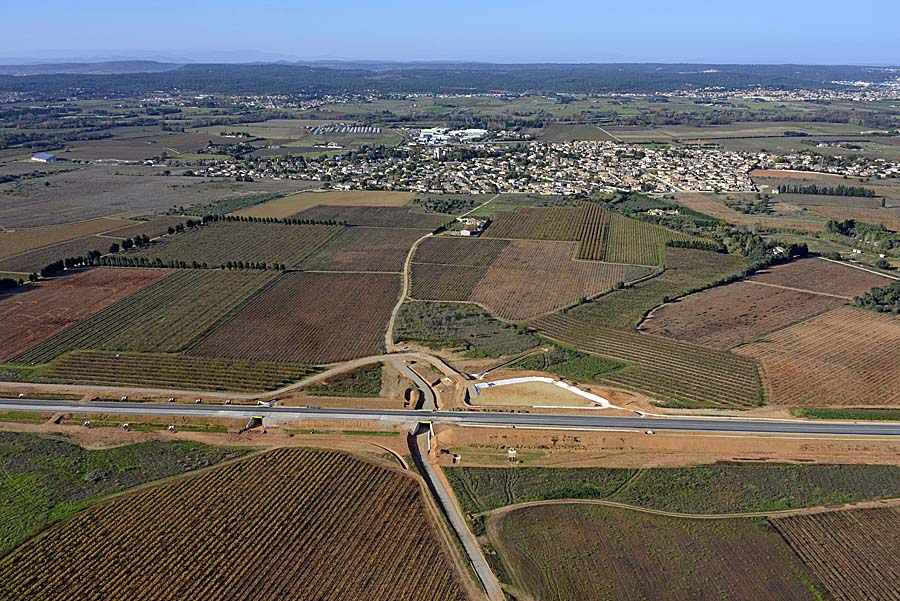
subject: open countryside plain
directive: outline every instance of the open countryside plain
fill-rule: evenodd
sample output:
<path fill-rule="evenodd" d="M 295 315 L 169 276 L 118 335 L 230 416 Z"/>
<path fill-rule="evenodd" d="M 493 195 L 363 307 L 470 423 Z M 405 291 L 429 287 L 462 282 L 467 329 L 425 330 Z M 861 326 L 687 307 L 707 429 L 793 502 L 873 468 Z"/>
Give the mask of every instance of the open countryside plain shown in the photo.
<path fill-rule="evenodd" d="M 458 38 L 460 26 L 379 27 L 383 9 L 359 28 L 352 5 L 322 36 L 339 40 L 349 31 L 392 31 L 353 62 L 170 65 L 144 60 L 0 67 L 0 600 L 395 601 L 899 601 L 900 427 L 900 281 L 900 72 L 884 67 L 778 65 L 373 63 L 382 45 Z M 850 10 L 841 12 L 841 53 L 866 52 L 865 36 L 884 42 Z M 110 18 L 82 5 L 67 13 L 66 32 L 102 27 Z M 208 36 L 233 12 L 222 6 L 182 29 Z M 261 11 L 244 11 L 243 38 L 265 35 Z M 644 35 L 640 51 L 678 56 L 679 47 Z M 295 15 L 314 29 L 331 7 L 311 5 Z M 791 43 L 836 33 L 801 25 Z M 602 23 L 562 7 L 548 7 L 572 23 Z M 784 7 L 749 7 L 776 25 Z M 470 10 L 466 31 L 492 21 Z M 25 47 L 39 39 L 22 30 Z"/>

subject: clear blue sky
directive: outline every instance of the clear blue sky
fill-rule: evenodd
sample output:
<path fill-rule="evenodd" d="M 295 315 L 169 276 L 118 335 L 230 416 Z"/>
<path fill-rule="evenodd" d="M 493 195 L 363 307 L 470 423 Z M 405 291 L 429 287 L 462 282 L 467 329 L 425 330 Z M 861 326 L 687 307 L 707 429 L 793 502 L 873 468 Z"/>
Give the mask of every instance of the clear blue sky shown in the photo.
<path fill-rule="evenodd" d="M 446 0 L 442 1 L 356 0 L 309 1 L 193 0 L 178 2 L 146 2 L 130 0 L 0 0 L 0 58 L 41 58 L 117 56 L 211 60 L 244 60 L 267 59 L 470 60 L 508 62 L 771 62 L 869 64 L 900 64 L 900 0 L 704 0 Z"/>

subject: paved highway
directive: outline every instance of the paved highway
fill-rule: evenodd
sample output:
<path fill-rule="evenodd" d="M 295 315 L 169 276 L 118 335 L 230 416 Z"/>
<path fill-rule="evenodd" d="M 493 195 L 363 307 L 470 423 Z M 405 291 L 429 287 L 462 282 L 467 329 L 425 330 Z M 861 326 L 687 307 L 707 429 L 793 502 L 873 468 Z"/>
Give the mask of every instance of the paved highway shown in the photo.
<path fill-rule="evenodd" d="M 900 423 L 866 422 L 842 422 L 684 417 L 625 417 L 601 415 L 560 415 L 528 413 L 429 411 L 362 409 L 340 409 L 297 407 L 265 407 L 233 405 L 154 404 L 150 403 L 102 402 L 89 403 L 76 401 L 0 399 L 0 411 L 26 411 L 139 415 L 200 416 L 222 418 L 247 418 L 254 415 L 283 420 L 303 419 L 324 420 L 374 420 L 389 423 L 408 423 L 424 420 L 442 424 L 536 428 L 625 429 L 634 430 L 716 432 L 803 435 L 900 436 Z"/>

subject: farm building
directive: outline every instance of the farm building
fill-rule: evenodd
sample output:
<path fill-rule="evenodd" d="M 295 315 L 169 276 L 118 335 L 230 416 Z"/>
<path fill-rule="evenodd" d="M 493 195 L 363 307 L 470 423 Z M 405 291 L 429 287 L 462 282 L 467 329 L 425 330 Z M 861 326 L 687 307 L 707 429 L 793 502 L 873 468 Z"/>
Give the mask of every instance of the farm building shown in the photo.
<path fill-rule="evenodd" d="M 31 158 L 32 161 L 45 163 L 54 162 L 58 160 L 55 154 L 47 153 L 42 152 L 34 154 Z"/>

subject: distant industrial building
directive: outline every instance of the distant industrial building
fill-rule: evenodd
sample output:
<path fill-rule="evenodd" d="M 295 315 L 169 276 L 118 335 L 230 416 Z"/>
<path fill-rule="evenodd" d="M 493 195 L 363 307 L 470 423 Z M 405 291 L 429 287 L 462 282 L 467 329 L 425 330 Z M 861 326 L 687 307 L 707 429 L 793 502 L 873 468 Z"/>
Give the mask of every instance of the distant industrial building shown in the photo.
<path fill-rule="evenodd" d="M 45 163 L 54 162 L 58 160 L 55 154 L 47 153 L 40 153 L 34 154 L 31 158 L 32 161 Z"/>

